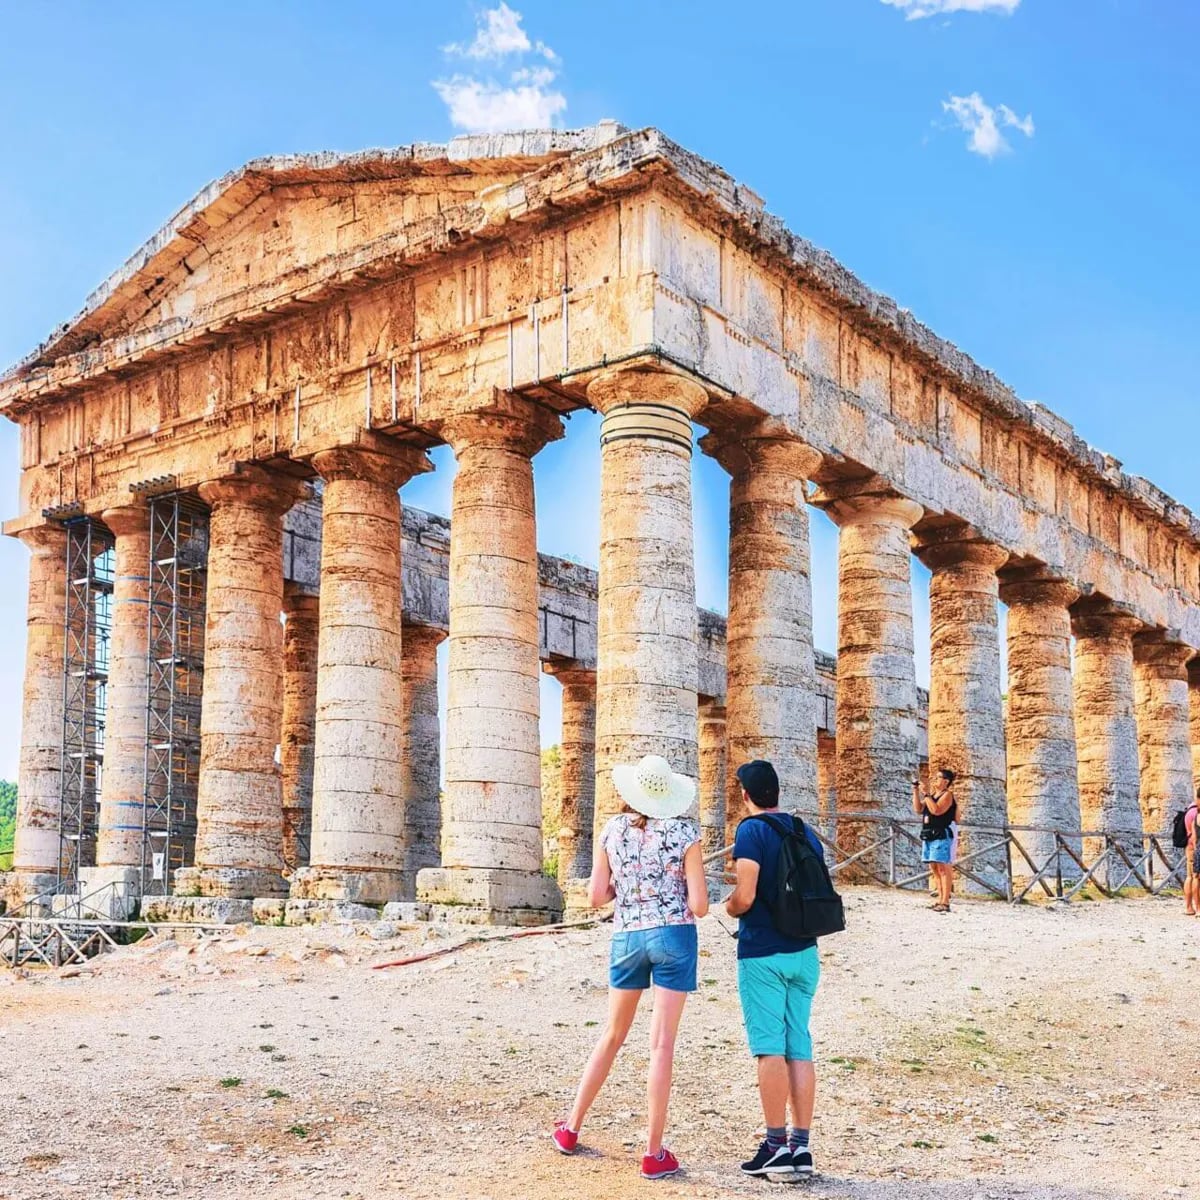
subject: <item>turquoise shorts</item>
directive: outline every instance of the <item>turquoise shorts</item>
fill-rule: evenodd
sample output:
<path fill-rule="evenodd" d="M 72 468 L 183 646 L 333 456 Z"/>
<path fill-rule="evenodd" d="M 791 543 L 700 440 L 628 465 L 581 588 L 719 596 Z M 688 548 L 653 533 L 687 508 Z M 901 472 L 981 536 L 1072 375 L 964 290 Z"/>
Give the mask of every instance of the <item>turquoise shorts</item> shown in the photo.
<path fill-rule="evenodd" d="M 820 970 L 816 946 L 801 951 L 738 960 L 738 987 L 750 1052 L 754 1056 L 780 1056 L 790 1061 L 812 1061 L 813 1051 L 809 1023 L 812 1004 L 818 985 Z"/>

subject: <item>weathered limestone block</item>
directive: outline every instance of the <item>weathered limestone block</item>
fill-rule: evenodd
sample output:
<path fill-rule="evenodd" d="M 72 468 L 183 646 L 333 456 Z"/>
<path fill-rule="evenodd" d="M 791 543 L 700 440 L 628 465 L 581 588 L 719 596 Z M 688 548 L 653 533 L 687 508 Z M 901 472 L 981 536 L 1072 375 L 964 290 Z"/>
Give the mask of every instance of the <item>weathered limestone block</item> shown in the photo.
<path fill-rule="evenodd" d="M 312 462 L 324 481 L 319 638 L 312 795 L 312 827 L 309 866 L 296 872 L 290 891 L 292 899 L 381 903 L 402 897 L 406 837 L 402 769 L 403 748 L 400 502 L 397 489 L 429 464 L 421 450 L 380 438 L 361 445 L 318 452 Z"/>
<path fill-rule="evenodd" d="M 621 808 L 610 774 L 615 763 L 636 761 L 649 752 L 664 756 L 678 773 L 697 776 L 697 702 L 698 668 L 691 483 L 691 422 L 708 400 L 703 387 L 682 377 L 657 372 L 615 371 L 598 376 L 588 387 L 588 399 L 604 416 L 601 435 L 601 532 L 598 621 L 596 830 Z"/>
<path fill-rule="evenodd" d="M 715 853 L 726 845 L 727 779 L 727 716 L 725 706 L 705 697 L 699 704 L 698 754 L 699 758 L 699 813 L 702 836 L 702 848 L 705 856 Z"/>
<path fill-rule="evenodd" d="M 1200 656 L 1191 660 L 1188 665 L 1190 742 L 1192 759 L 1193 781 L 1196 788 L 1200 788 Z"/>
<path fill-rule="evenodd" d="M 918 760 L 917 697 L 914 656 L 909 531 L 922 515 L 921 505 L 876 488 L 852 494 L 833 494 L 827 488 L 818 500 L 840 528 L 836 739 L 837 765 L 838 843 L 845 852 L 854 854 L 887 832 L 878 825 L 849 819 L 855 811 L 874 810 L 896 819 L 911 816 L 911 781 L 915 776 Z M 894 851 L 897 868 L 913 867 L 919 854 L 906 842 L 898 842 Z M 882 874 L 889 868 L 887 851 L 866 856 L 860 878 L 871 868 Z"/>
<path fill-rule="evenodd" d="M 252 924 L 254 917 L 254 899 L 225 896 L 191 896 L 171 895 L 144 898 L 141 905 L 141 919 L 151 922 L 184 923 L 210 925 Z"/>
<path fill-rule="evenodd" d="M 1102 601 L 1080 600 L 1073 609 L 1075 720 L 1078 752 L 1081 819 L 1085 830 L 1126 835 L 1117 839 L 1131 859 L 1141 852 L 1142 817 L 1139 802 L 1140 792 L 1138 738 L 1134 712 L 1133 660 L 1132 637 L 1142 626 L 1136 618 Z M 1084 853 L 1089 864 L 1106 848 L 1104 838 L 1084 838 Z M 1122 878 L 1128 868 L 1111 861 L 1106 876 L 1111 883 Z"/>
<path fill-rule="evenodd" d="M 458 464 L 452 493 L 449 662 L 441 868 L 424 869 L 418 876 L 419 901 L 482 908 L 490 920 L 507 921 L 520 908 L 533 924 L 550 918 L 562 909 L 558 889 L 541 872 L 538 583 L 532 457 L 547 441 L 561 435 L 561 423 L 543 409 L 514 402 L 502 410 L 452 418 L 442 426 L 442 436 L 453 446 Z"/>
<path fill-rule="evenodd" d="M 1189 730 L 1188 661 L 1194 656 L 1191 648 L 1160 632 L 1138 634 L 1134 640 L 1135 707 L 1140 757 L 1140 803 L 1143 827 L 1147 833 L 1160 835 L 1160 845 L 1169 853 L 1171 827 L 1175 812 L 1188 807 L 1194 794 Z"/>
<path fill-rule="evenodd" d="M 142 866 L 146 752 L 148 599 L 150 547 L 148 506 L 141 503 L 106 510 L 101 517 L 115 539 L 115 562 L 104 744 L 104 761 L 98 823 L 96 865 L 101 868 Z"/>
<path fill-rule="evenodd" d="M 280 686 L 283 637 L 282 515 L 306 490 L 295 480 L 255 466 L 200 486 L 200 496 L 211 507 L 206 606 L 205 672 L 201 719 L 201 752 L 197 807 L 195 866 L 176 871 L 175 891 L 178 896 L 249 898 L 283 893 L 281 774 L 275 760 L 283 706 Z"/>
<path fill-rule="evenodd" d="M 292 585 L 287 586 L 284 603 L 283 697 L 280 748 L 283 819 L 283 856 L 285 865 L 292 871 L 308 865 L 311 842 L 311 823 L 318 660 L 319 597 Z"/>
<path fill-rule="evenodd" d="M 718 438 L 711 433 L 701 443 L 730 472 L 729 613 L 726 628 L 727 668 L 726 706 L 730 764 L 734 768 L 753 759 L 771 760 L 779 776 L 782 804 L 811 813 L 817 804 L 816 729 L 816 686 L 813 646 L 809 531 L 805 481 L 821 463 L 821 455 L 800 442 L 750 431 Z M 732 775 L 728 804 L 737 807 L 740 793 Z"/>
<path fill-rule="evenodd" d="M 825 818 L 836 818 L 838 810 L 837 795 L 836 740 L 832 734 L 819 732 L 817 743 L 818 797 L 818 813 Z"/>
<path fill-rule="evenodd" d="M 285 902 L 283 924 L 290 926 L 329 924 L 356 922 L 377 922 L 380 918 L 380 908 L 352 900 L 332 898 L 301 898 L 291 897 Z M 348 887 L 353 888 L 354 884 L 352 880 Z"/>
<path fill-rule="evenodd" d="M 596 672 L 573 664 L 554 661 L 544 664 L 544 670 L 558 679 L 562 687 L 560 810 L 558 877 L 560 886 L 565 888 L 571 880 L 587 878 L 590 874 L 593 851 L 593 834 L 595 783 Z"/>
<path fill-rule="evenodd" d="M 1070 605 L 1080 597 L 1077 588 L 1036 571 L 1006 575 L 999 595 L 1008 608 L 1007 797 L 1008 819 L 1012 825 L 1076 831 L 1081 823 L 1072 672 Z M 1056 851 L 1053 833 L 1017 833 L 1020 842 L 1039 869 Z M 1064 877 L 1077 875 L 1078 869 L 1067 856 L 1059 856 Z M 1012 862 L 1016 875 L 1030 874 L 1029 865 L 1016 853 Z M 1077 840 L 1071 845 L 1077 854 L 1082 849 Z"/>
<path fill-rule="evenodd" d="M 932 774 L 947 768 L 956 772 L 954 788 L 960 821 L 1002 829 L 1006 823 L 1005 742 L 998 622 L 998 581 L 996 571 L 1009 557 L 1006 551 L 956 530 L 923 538 L 918 555 L 930 569 L 931 681 L 929 708 L 929 761 Z M 1003 887 L 1006 876 L 1005 852 L 1002 848 L 969 860 L 968 870 L 993 886 Z M 958 855 L 960 861 L 983 845 L 995 845 L 997 835 L 963 830 Z"/>
<path fill-rule="evenodd" d="M 400 791 L 404 806 L 404 864 L 401 874 L 401 900 L 410 902 L 415 898 L 417 873 L 421 870 L 439 865 L 441 857 L 441 795 L 440 734 L 437 667 L 437 648 L 446 636 L 445 631 L 429 626 L 404 623 L 401 650 L 401 711 L 403 720 Z"/>
<path fill-rule="evenodd" d="M 27 615 L 27 640 L 18 785 L 18 804 L 13 863 L 8 882 L 8 904 L 13 909 L 32 897 L 55 888 L 60 854 L 61 751 L 63 732 L 63 671 L 66 582 L 66 531 L 60 524 L 47 524 L 23 532 L 18 536 L 30 551 Z"/>

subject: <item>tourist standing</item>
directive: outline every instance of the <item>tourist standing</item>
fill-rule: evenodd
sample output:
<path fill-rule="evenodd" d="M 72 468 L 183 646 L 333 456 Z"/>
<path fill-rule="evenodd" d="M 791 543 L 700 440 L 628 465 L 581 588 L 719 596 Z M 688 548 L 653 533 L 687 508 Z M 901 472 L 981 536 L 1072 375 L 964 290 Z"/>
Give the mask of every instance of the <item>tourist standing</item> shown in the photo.
<path fill-rule="evenodd" d="M 957 810 L 953 787 L 955 774 L 951 769 L 941 769 L 938 774 L 937 791 L 922 793 L 919 780 L 913 780 L 913 810 L 921 819 L 922 863 L 929 865 L 932 878 L 937 888 L 937 895 L 931 907 L 935 912 L 949 913 L 953 881 L 953 867 L 957 837 Z"/>
<path fill-rule="evenodd" d="M 747 814 L 737 828 L 733 849 L 736 884 L 725 905 L 728 914 L 739 919 L 737 946 L 739 993 L 750 1052 L 755 1058 L 766 1136 L 754 1157 L 741 1165 L 742 1172 L 756 1177 L 783 1178 L 814 1171 L 810 1135 L 815 1099 L 815 1072 L 809 1018 L 819 979 L 819 964 L 815 939 L 788 937 L 777 928 L 765 898 L 775 895 L 783 834 L 803 831 L 814 853 L 823 861 L 823 851 L 813 833 L 793 816 L 780 811 L 780 784 L 773 764 L 758 759 L 740 766 L 736 773 Z M 786 1116 L 790 1099 L 792 1126 L 789 1136 Z"/>
<path fill-rule="evenodd" d="M 687 995 L 696 990 L 698 954 L 695 918 L 707 913 L 708 901 L 698 822 L 684 816 L 695 802 L 695 781 L 673 772 L 665 759 L 650 754 L 635 765 L 614 766 L 613 783 L 624 803 L 624 810 L 608 822 L 596 844 L 588 895 L 593 908 L 615 899 L 613 938 L 610 952 L 608 1022 L 586 1065 L 569 1118 L 556 1124 L 552 1139 L 559 1152 L 573 1154 L 585 1116 L 607 1077 L 632 1024 L 642 994 L 653 982 L 655 989 L 650 1034 L 650 1063 L 647 1084 L 648 1134 L 641 1175 L 653 1180 L 673 1175 L 680 1169 L 677 1158 L 662 1144 L 672 1079 L 675 1038 Z"/>
<path fill-rule="evenodd" d="M 1200 786 L 1196 792 L 1196 801 L 1185 812 L 1184 819 L 1187 838 L 1185 853 L 1186 860 L 1184 889 L 1185 911 L 1187 915 L 1197 915 L 1200 911 L 1200 840 L 1197 836 L 1197 817 L 1200 813 Z"/>

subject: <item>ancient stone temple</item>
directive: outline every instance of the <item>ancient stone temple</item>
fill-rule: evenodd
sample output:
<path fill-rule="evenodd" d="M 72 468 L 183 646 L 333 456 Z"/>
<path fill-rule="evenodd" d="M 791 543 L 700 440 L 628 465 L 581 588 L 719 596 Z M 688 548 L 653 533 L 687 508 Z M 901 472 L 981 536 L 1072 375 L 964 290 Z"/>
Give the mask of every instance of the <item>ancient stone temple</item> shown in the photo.
<path fill-rule="evenodd" d="M 735 812 L 727 765 L 754 755 L 773 758 L 795 806 L 837 812 L 844 852 L 870 836 L 863 814 L 905 815 L 925 732 L 913 658 L 912 553 L 933 571 L 929 762 L 956 770 L 963 819 L 1139 837 L 1184 804 L 1200 754 L 1200 521 L 999 381 L 769 215 L 758 196 L 658 133 L 603 124 L 588 130 L 459 137 L 448 145 L 257 160 L 206 187 L 88 299 L 81 313 L 0 379 L 0 408 L 21 430 L 20 513 L 4 527 L 31 551 L 19 818 L 9 903 L 113 883 L 127 899 L 174 896 L 178 911 L 271 901 L 295 906 L 413 900 L 480 920 L 534 922 L 560 911 L 560 884 L 586 872 L 592 829 L 616 809 L 611 766 L 654 749 L 699 776 L 710 847 Z M 538 557 L 532 462 L 574 409 L 602 414 L 599 573 Z M 695 607 L 690 461 L 695 452 L 713 454 L 731 476 L 729 615 L 725 625 Z M 563 684 L 564 817 L 558 882 L 542 872 L 538 681 L 545 670 Z M 813 652 L 807 505 L 825 510 L 840 528 L 837 666 Z M 458 461 L 449 524 L 404 509 L 404 488 L 444 443 Z M 436 654 L 445 638 L 450 666 L 441 762 Z M 1009 606 L 1007 720 L 1000 667 L 999 601 Z"/>

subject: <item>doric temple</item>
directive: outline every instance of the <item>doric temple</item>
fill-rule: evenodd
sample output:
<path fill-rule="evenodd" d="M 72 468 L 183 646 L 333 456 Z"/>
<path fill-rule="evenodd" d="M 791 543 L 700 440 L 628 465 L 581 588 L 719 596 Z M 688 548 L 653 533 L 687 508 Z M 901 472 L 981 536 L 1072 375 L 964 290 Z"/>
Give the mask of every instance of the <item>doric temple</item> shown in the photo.
<path fill-rule="evenodd" d="M 710 824 L 728 762 L 770 757 L 795 808 L 837 812 L 847 848 L 866 836 L 853 814 L 907 812 L 927 719 L 914 668 L 910 554 L 931 569 L 932 663 L 927 715 L 929 764 L 954 768 L 965 821 L 1129 836 L 1161 832 L 1191 791 L 1200 753 L 1200 520 L 1087 443 L 1050 411 L 1029 402 L 773 218 L 754 193 L 660 134 L 603 123 L 591 129 L 460 137 L 445 145 L 256 160 L 207 187 L 90 297 L 81 313 L 0 379 L 0 410 L 21 428 L 20 514 L 4 527 L 31 551 L 17 842 L 6 889 L 10 906 L 114 885 L 205 920 L 273 897 L 304 905 L 410 900 L 475 920 L 538 922 L 561 910 L 563 884 L 586 871 L 591 829 L 617 809 L 611 766 L 653 751 L 703 778 Z M 581 407 L 602 414 L 599 573 L 537 556 L 532 460 Z M 728 621 L 696 610 L 690 458 L 699 448 L 731 475 Z M 564 837 L 558 884 L 543 872 L 538 683 L 544 669 L 563 682 Z M 839 527 L 837 666 L 812 648 L 808 505 L 821 507 Z M 404 486 L 445 443 L 457 460 L 449 523 L 401 509 Z M 449 663 L 442 761 L 435 649 L 446 637 Z M 1007 605 L 1008 685 L 1003 697 L 998 601 Z"/>

